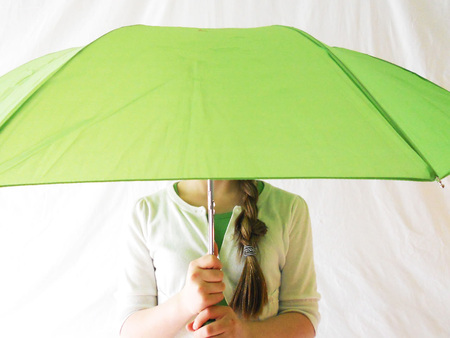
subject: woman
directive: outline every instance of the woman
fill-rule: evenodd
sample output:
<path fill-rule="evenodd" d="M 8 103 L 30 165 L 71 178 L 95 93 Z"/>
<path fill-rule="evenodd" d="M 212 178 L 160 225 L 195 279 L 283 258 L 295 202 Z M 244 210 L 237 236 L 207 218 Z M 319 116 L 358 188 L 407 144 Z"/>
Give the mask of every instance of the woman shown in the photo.
<path fill-rule="evenodd" d="M 215 181 L 216 233 L 216 255 L 205 255 L 207 244 L 206 237 L 208 226 L 206 181 L 189 180 L 179 182 L 139 201 L 134 211 L 124 263 L 125 271 L 119 293 L 122 337 L 163 337 L 186 336 L 207 337 L 219 335 L 226 337 L 313 337 L 319 320 L 318 301 L 312 252 L 312 240 L 308 210 L 305 202 L 300 197 L 259 181 Z M 226 221 L 221 225 L 221 219 Z"/>

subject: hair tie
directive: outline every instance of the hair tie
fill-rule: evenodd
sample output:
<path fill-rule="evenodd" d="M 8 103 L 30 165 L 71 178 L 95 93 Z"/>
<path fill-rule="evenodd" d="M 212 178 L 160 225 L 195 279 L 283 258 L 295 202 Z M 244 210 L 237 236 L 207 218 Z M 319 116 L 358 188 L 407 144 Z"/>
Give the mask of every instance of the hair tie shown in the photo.
<path fill-rule="evenodd" d="M 243 255 L 244 257 L 251 256 L 255 256 L 256 254 L 256 250 L 253 246 L 249 246 L 245 245 L 243 251 Z"/>

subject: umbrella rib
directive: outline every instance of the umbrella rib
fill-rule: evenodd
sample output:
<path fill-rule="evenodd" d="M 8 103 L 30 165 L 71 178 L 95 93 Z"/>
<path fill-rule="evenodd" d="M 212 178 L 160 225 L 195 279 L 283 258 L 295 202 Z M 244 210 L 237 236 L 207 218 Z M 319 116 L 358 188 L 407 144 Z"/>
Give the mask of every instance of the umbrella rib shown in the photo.
<path fill-rule="evenodd" d="M 315 44 L 327 52 L 328 54 L 335 63 L 362 92 L 363 94 L 388 123 L 408 145 L 426 164 L 432 172 L 433 179 L 440 178 L 434 169 L 426 158 L 418 148 L 414 144 L 402 129 L 389 115 L 383 108 L 380 104 L 370 92 L 359 80 L 347 66 L 331 51 L 330 47 L 323 43 L 306 33 L 293 27 L 281 26 L 293 30 L 308 39 Z"/>
<path fill-rule="evenodd" d="M 39 82 L 27 95 L 20 100 L 0 122 L 0 131 L 1 131 L 18 110 L 39 90 L 42 86 L 62 68 L 66 65 L 68 61 L 74 57 L 83 48 L 77 47 L 65 50 L 67 52 L 62 56 L 67 58 L 67 54 L 72 53 L 66 61 L 53 70 L 42 79 Z M 54 58 L 51 62 L 55 62 Z M 21 81 L 25 80 L 22 77 Z"/>
<path fill-rule="evenodd" d="M 67 60 L 56 69 L 46 76 L 30 93 L 15 106 L 4 120 L 0 122 L 0 132 L 19 109 L 35 95 L 46 83 L 46 82 L 58 73 L 69 64 L 72 59 L 91 45 L 104 36 L 109 34 L 113 32 L 113 31 L 107 33 L 88 44 L 82 47 L 76 47 L 66 50 L 74 52 Z"/>

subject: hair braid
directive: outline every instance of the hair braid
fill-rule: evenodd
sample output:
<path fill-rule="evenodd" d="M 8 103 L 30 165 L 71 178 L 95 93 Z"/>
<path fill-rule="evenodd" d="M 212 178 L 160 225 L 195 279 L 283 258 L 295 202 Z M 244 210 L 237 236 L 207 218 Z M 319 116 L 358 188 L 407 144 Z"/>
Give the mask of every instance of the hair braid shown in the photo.
<path fill-rule="evenodd" d="M 246 256 L 245 261 L 244 268 L 235 292 L 231 301 L 230 306 L 245 318 L 252 318 L 256 317 L 261 313 L 264 306 L 268 301 L 267 287 L 264 276 L 256 256 Z M 243 193 L 242 211 L 235 221 L 235 235 L 241 257 L 243 254 L 244 246 L 251 246 L 256 249 L 260 238 L 266 234 L 267 230 L 267 225 L 258 219 L 258 211 L 257 207 L 258 193 L 256 181 L 252 180 L 239 180 L 240 188 Z"/>

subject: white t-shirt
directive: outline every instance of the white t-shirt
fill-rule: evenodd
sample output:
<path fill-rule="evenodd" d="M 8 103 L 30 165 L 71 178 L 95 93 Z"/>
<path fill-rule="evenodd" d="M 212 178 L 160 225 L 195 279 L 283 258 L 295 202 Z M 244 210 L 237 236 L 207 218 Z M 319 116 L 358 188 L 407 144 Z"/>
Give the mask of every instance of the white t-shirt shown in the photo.
<path fill-rule="evenodd" d="M 189 205 L 177 195 L 172 185 L 138 201 L 134 210 L 132 220 L 129 225 L 123 258 L 124 272 L 120 281 L 117 296 L 120 327 L 129 315 L 136 311 L 161 304 L 180 291 L 184 287 L 189 262 L 207 254 L 207 245 L 208 225 L 205 208 Z M 308 210 L 305 201 L 300 197 L 265 183 L 264 188 L 258 199 L 258 218 L 264 222 L 268 228 L 267 234 L 259 241 L 258 260 L 265 276 L 268 292 L 268 302 L 259 318 L 261 320 L 286 312 L 300 312 L 309 318 L 316 330 L 319 321 L 318 302 L 320 298 L 316 285 L 316 278 L 313 260 L 312 235 Z M 241 211 L 241 206 L 235 206 L 225 235 L 219 257 L 223 265 L 225 289 L 224 294 L 226 301 L 230 302 L 243 268 L 243 259 L 239 257 L 236 243 L 234 239 L 234 221 Z M 190 336 L 189 332 L 183 330 L 179 336 Z"/>

